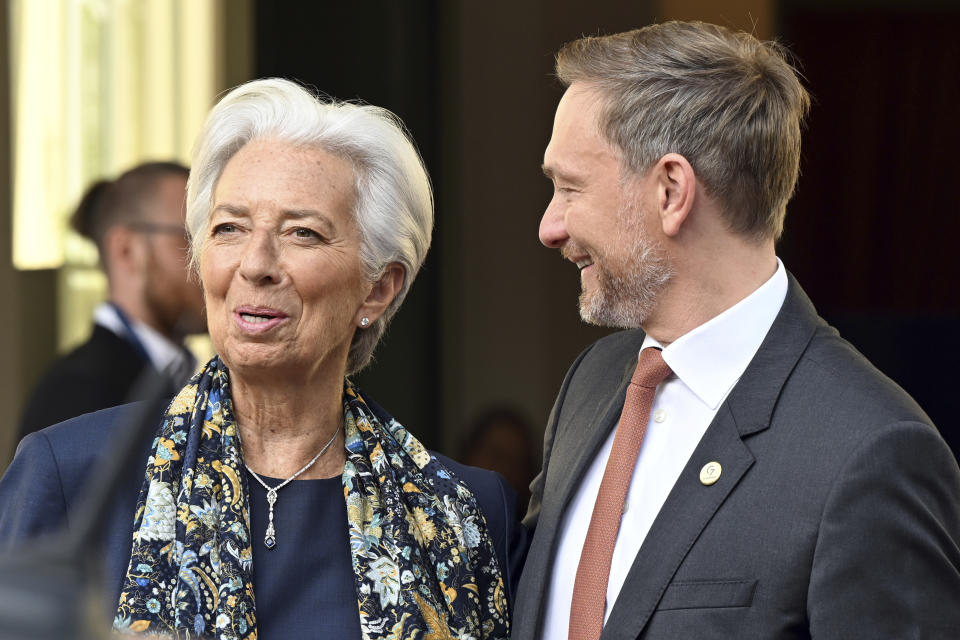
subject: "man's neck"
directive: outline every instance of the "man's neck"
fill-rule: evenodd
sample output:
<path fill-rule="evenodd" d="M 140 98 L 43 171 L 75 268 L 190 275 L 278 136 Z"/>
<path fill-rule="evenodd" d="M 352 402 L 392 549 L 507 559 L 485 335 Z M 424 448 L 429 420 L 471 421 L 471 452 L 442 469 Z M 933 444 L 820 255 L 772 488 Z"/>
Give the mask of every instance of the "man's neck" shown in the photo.
<path fill-rule="evenodd" d="M 662 294 L 655 311 L 643 325 L 644 330 L 652 337 L 665 346 L 733 306 L 755 291 L 775 274 L 777 265 L 773 241 L 759 246 L 743 245 L 736 250 L 721 253 L 705 251 L 695 252 L 695 257 L 677 264 L 677 274 Z"/>
<path fill-rule="evenodd" d="M 110 301 L 121 309 L 127 316 L 131 320 L 146 326 L 153 330 L 172 343 L 177 344 L 181 343 L 184 336 L 178 335 L 168 327 L 157 321 L 156 315 L 152 313 L 141 295 L 121 292 L 114 288 L 110 289 Z"/>

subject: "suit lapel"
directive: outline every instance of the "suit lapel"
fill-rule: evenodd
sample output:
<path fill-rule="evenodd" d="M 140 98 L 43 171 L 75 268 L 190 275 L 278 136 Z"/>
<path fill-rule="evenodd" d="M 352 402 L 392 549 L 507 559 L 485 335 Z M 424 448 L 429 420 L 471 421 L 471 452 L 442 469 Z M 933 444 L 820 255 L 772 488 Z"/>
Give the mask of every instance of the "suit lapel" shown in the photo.
<path fill-rule="evenodd" d="M 615 391 L 610 394 L 612 376 L 599 376 L 588 381 L 583 390 L 576 398 L 570 398 L 563 408 L 565 414 L 556 434 L 557 444 L 550 459 L 551 474 L 544 491 L 550 498 L 544 501 L 534 538 L 524 569 L 523 583 L 537 581 L 538 585 L 524 584 L 518 597 L 523 599 L 522 608 L 527 612 L 513 632 L 515 638 L 535 638 L 542 628 L 547 596 L 547 587 L 552 579 L 554 558 L 565 511 L 578 488 L 586 471 L 619 419 L 623 405 L 627 386 L 636 367 L 637 350 L 643 339 L 643 334 L 638 331 L 629 348 L 623 350 L 624 363 L 611 363 L 611 367 L 622 367 Z M 592 404 L 588 401 L 592 398 L 605 398 L 601 402 Z"/>
<path fill-rule="evenodd" d="M 757 353 L 702 438 L 666 500 L 638 553 L 600 637 L 604 640 L 636 639 L 645 627 L 676 571 L 704 528 L 752 465 L 755 459 L 744 441 L 745 437 L 769 427 L 779 393 L 817 328 L 818 319 L 812 305 L 794 279 L 790 275 L 787 296 L 780 312 Z M 722 467 L 721 477 L 714 485 L 704 486 L 698 478 L 704 463 L 718 461 Z"/>
<path fill-rule="evenodd" d="M 636 366 L 636 353 L 635 351 L 621 374 L 621 378 L 615 392 L 606 403 L 599 406 L 594 414 L 576 418 L 571 425 L 577 428 L 571 430 L 572 447 L 564 447 L 568 458 L 560 468 L 568 469 L 558 486 L 558 494 L 561 498 L 558 504 L 560 513 L 564 512 L 578 489 L 583 477 L 602 446 L 618 422 L 623 409 L 626 390 Z"/>
<path fill-rule="evenodd" d="M 646 624 L 682 560 L 710 519 L 754 462 L 754 458 L 740 438 L 733 415 L 727 407 L 722 407 L 678 479 L 657 517 L 637 555 L 620 593 L 629 595 L 618 599 L 604 628 L 602 639 L 636 638 L 639 632 Z M 705 463 L 717 460 L 722 466 L 721 478 L 713 486 L 705 486 L 699 480 L 700 469 Z"/>

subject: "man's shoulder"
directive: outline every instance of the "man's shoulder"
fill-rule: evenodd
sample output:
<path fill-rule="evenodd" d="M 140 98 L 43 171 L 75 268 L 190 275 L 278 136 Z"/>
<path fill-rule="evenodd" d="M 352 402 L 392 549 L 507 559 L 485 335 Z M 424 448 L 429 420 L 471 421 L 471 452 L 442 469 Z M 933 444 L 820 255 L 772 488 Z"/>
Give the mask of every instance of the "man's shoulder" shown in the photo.
<path fill-rule="evenodd" d="M 821 321 L 784 378 L 767 357 L 765 365 L 745 375 L 727 400 L 734 413 L 743 424 L 769 421 L 770 429 L 760 431 L 751 442 L 751 449 L 756 456 L 789 454 L 798 464 L 815 465 L 825 476 L 837 476 L 861 451 L 868 450 L 874 455 L 892 455 L 891 443 L 924 451 L 948 450 L 932 421 L 910 395 L 883 373 L 830 326 Z M 769 407 L 766 420 L 758 408 Z"/>
<path fill-rule="evenodd" d="M 24 408 L 20 426 L 21 436 L 75 416 L 107 407 L 119 405 L 129 400 L 128 393 L 144 367 L 144 363 L 127 343 L 107 329 L 97 326 L 89 340 L 54 361 L 36 383 Z"/>
<path fill-rule="evenodd" d="M 770 394 L 775 394 L 778 411 L 808 413 L 801 407 L 818 408 L 823 414 L 822 424 L 838 424 L 835 419 L 847 421 L 840 431 L 847 432 L 862 424 L 903 420 L 930 423 L 929 419 L 908 394 L 879 370 L 835 329 L 819 317 L 813 305 L 795 279 L 791 275 L 787 297 L 763 344 L 738 385 L 746 384 L 765 397 L 743 396 L 755 403 L 771 401 Z"/>
<path fill-rule="evenodd" d="M 817 331 L 798 363 L 792 382 L 815 392 L 825 406 L 833 406 L 837 411 L 841 406 L 857 422 L 865 423 L 909 421 L 933 424 L 930 419 L 908 393 L 875 366 L 850 343 L 831 327 L 824 326 Z"/>
<path fill-rule="evenodd" d="M 119 377 L 130 371 L 136 372 L 144 366 L 142 360 L 134 349 L 126 340 L 100 325 L 95 325 L 90 338 L 53 362 L 48 371 L 48 377 L 60 378 L 67 376 L 79 381 L 80 376 L 89 375 L 92 369 L 103 374 L 114 370 Z"/>

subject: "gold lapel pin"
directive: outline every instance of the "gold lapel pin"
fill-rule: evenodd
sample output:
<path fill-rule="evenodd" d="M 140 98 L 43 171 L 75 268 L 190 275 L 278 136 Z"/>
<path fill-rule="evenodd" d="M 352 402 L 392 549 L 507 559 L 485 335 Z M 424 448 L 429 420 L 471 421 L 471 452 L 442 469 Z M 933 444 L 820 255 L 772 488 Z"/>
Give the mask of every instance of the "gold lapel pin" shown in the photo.
<path fill-rule="evenodd" d="M 710 486 L 717 482 L 720 477 L 722 472 L 722 468 L 719 462 L 711 461 L 704 465 L 700 471 L 699 478 L 701 483 L 706 486 Z"/>

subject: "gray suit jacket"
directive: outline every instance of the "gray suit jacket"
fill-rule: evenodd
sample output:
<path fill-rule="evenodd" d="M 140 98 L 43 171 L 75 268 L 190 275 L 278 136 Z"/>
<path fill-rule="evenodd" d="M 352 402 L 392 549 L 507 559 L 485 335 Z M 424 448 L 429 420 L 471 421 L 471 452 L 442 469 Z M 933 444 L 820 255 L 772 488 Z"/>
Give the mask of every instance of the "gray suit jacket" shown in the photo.
<path fill-rule="evenodd" d="M 818 316 L 811 303 L 791 276 L 786 301 L 754 359 L 719 410 L 665 502 L 639 552 L 605 626 L 602 640 L 635 638 L 658 639 L 926 638 L 960 639 L 960 468 L 931 422 L 907 394 L 880 373 Z M 513 639 L 526 640 L 539 637 L 553 561 L 564 512 L 592 458 L 617 422 L 644 333 L 632 330 L 608 336 L 589 347 L 569 370 L 552 411 L 545 438 L 543 470 L 532 485 L 533 496 L 525 524 L 536 531 L 518 592 Z M 713 460 L 723 465 L 721 478 L 710 487 L 699 482 L 700 467 Z"/>

